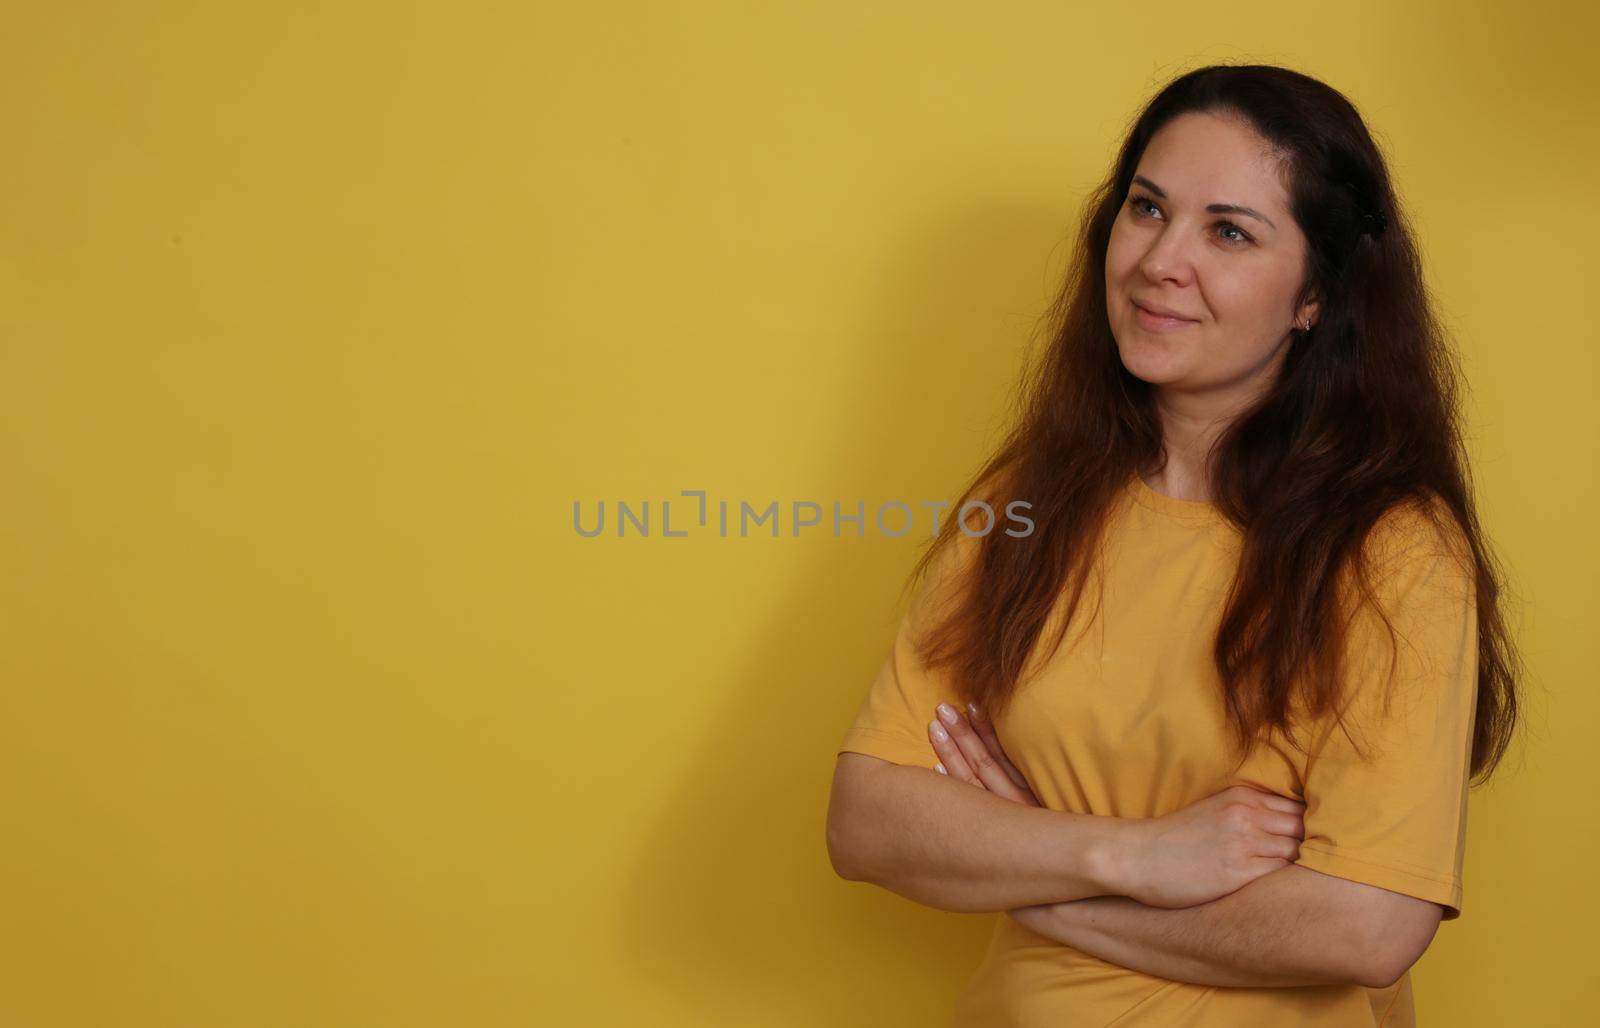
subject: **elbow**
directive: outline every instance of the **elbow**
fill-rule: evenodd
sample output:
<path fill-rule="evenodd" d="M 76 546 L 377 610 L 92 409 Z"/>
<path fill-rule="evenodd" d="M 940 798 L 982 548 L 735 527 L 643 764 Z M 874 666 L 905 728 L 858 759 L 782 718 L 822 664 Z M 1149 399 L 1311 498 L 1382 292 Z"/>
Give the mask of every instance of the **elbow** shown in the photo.
<path fill-rule="evenodd" d="M 866 869 L 866 839 L 863 832 L 859 806 L 848 789 L 836 789 L 829 803 L 826 819 L 826 846 L 832 868 L 839 877 L 848 881 L 867 881 L 869 873 Z"/>
<path fill-rule="evenodd" d="M 871 757 L 852 753 L 840 754 L 833 781 L 826 814 L 826 846 L 832 868 L 839 877 L 849 881 L 868 881 L 875 804 L 867 787 L 878 765 L 886 763 Z"/>
<path fill-rule="evenodd" d="M 1356 983 L 1371 989 L 1378 990 L 1388 989 L 1397 983 L 1411 967 L 1414 962 L 1390 961 L 1369 962 L 1355 978 Z"/>
<path fill-rule="evenodd" d="M 840 878 L 850 881 L 860 881 L 864 878 L 857 866 L 855 852 L 851 845 L 851 838 L 841 817 L 837 814 L 836 809 L 830 809 L 826 827 L 826 843 L 829 860 L 834 871 Z"/>
<path fill-rule="evenodd" d="M 1354 977 L 1355 983 L 1374 990 L 1387 989 L 1397 983 L 1411 965 L 1398 966 L 1393 962 L 1381 962 L 1369 960 Z"/>
<path fill-rule="evenodd" d="M 1396 984 L 1423 955 L 1436 933 L 1443 911 L 1438 904 L 1392 893 L 1397 901 L 1379 917 L 1371 919 L 1367 945 L 1356 978 L 1358 984 L 1375 989 L 1386 989 Z"/>

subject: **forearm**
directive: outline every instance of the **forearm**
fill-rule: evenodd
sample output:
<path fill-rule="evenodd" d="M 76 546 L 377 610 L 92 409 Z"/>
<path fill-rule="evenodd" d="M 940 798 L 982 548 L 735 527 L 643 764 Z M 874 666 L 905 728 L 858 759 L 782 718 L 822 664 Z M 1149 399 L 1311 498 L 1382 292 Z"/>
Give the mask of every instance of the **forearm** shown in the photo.
<path fill-rule="evenodd" d="M 1291 864 L 1257 879 L 1230 894 L 1202 905 L 1177 909 L 1149 907 L 1123 896 L 1104 896 L 1013 911 L 1011 916 L 1029 929 L 1111 963 L 1162 978 L 1213 986 L 1268 987 L 1363 983 L 1369 941 L 1356 912 L 1341 898 L 1337 884 L 1316 872 Z"/>
<path fill-rule="evenodd" d="M 1109 894 L 1104 869 L 1113 864 L 1114 834 L 1120 819 L 1062 812 L 1016 803 L 915 767 L 887 764 L 853 782 L 844 796 L 836 780 L 829 821 L 829 843 L 836 869 L 848 879 L 871 882 L 924 905 L 957 912 L 990 912 Z"/>

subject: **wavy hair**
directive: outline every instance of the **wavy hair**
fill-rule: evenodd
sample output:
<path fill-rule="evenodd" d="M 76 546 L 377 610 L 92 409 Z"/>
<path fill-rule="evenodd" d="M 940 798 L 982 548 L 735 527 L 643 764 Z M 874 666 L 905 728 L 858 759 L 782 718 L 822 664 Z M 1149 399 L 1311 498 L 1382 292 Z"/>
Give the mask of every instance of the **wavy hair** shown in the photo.
<path fill-rule="evenodd" d="M 1023 369 L 1015 425 L 956 503 L 1026 496 L 1036 528 L 1025 546 L 994 532 L 973 543 L 963 514 L 946 522 L 910 574 L 917 581 L 946 548 L 970 549 L 975 556 L 952 608 L 917 644 L 930 668 L 952 668 L 962 693 L 994 715 L 1006 708 L 1060 599 L 1068 598 L 1052 654 L 1080 603 L 1114 502 L 1134 474 L 1152 474 L 1165 461 L 1153 388 L 1124 368 L 1109 325 L 1104 264 L 1112 229 L 1146 144 L 1172 118 L 1191 111 L 1243 118 L 1277 152 L 1293 216 L 1309 242 L 1299 302 L 1318 299 L 1320 316 L 1310 333 L 1296 328 L 1280 372 L 1262 398 L 1230 423 L 1210 456 L 1211 494 L 1219 511 L 1243 533 L 1239 563 L 1212 649 L 1241 762 L 1265 728 L 1279 727 L 1293 740 L 1296 704 L 1314 718 L 1339 708 L 1345 639 L 1339 585 L 1349 574 L 1370 600 L 1369 536 L 1396 509 L 1424 512 L 1470 559 L 1476 589 L 1478 685 L 1470 771 L 1485 780 L 1504 754 L 1516 723 L 1519 659 L 1499 609 L 1501 574 L 1480 533 L 1458 421 L 1458 371 L 1444 331 L 1430 306 L 1418 251 L 1381 155 L 1359 113 L 1343 94 L 1310 76 L 1271 65 L 1212 65 L 1182 74 L 1155 95 L 1134 120 L 1108 177 L 1086 200 L 1074 258 L 1048 316 L 1048 346 Z"/>

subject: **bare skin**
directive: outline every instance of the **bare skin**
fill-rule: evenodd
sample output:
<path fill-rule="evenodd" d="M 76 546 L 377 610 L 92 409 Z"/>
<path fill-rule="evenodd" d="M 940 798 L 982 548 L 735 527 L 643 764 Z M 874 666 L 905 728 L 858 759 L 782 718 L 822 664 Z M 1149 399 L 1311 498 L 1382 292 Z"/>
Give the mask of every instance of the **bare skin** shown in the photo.
<path fill-rule="evenodd" d="M 1149 819 L 1110 818 L 1112 866 L 1103 871 L 1108 894 L 1128 896 L 1150 906 L 1180 908 L 1212 901 L 1294 861 L 1304 837 L 1303 802 L 1238 784 L 1162 817 Z M 1024 777 L 1003 750 L 992 724 L 970 704 L 966 718 L 942 704 L 937 721 L 930 723 L 929 732 L 939 772 L 1023 805 L 1040 805 Z"/>
<path fill-rule="evenodd" d="M 1443 911 L 1438 904 L 1294 865 L 1303 836 L 1302 803 L 1237 785 L 1158 819 L 1119 821 L 1129 847 L 1119 851 L 1128 864 L 1124 874 L 1109 873 L 1106 880 L 1124 883 L 1122 893 L 1033 905 L 1007 911 L 1023 927 L 1104 960 L 1170 980 L 1231 987 L 1281 987 L 1351 983 L 1383 989 L 1397 981 L 1431 944 Z M 971 703 L 966 718 L 942 708 L 929 733 L 938 772 L 1021 805 L 1036 801 L 1022 774 L 1005 753 L 992 726 Z M 1215 874 L 1243 869 L 1240 885 L 1218 896 L 1210 895 Z M 1276 811 L 1299 807 L 1292 819 L 1258 820 L 1250 808 L 1258 803 Z M 1263 840 L 1253 833 L 1252 823 L 1279 829 L 1281 833 Z M 1283 855 L 1260 854 L 1276 846 Z"/>
<path fill-rule="evenodd" d="M 873 882 L 926 905 L 962 912 L 998 911 L 1095 896 L 1135 896 L 1155 906 L 1182 906 L 1218 898 L 1292 860 L 1303 831 L 1301 803 L 1241 785 L 1160 819 L 1117 818 L 1045 809 L 1002 750 L 987 720 L 975 719 L 976 728 L 952 710 L 953 720 L 936 754 L 954 769 L 953 779 L 855 752 L 839 754 L 828 818 L 828 846 L 836 870 L 846 878 Z"/>

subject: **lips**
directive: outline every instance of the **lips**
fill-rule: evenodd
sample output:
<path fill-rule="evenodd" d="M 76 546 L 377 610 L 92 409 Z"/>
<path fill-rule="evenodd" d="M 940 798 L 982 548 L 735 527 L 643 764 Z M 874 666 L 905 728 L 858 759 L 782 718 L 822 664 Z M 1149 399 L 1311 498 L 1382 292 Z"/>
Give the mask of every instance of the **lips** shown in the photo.
<path fill-rule="evenodd" d="M 1136 321 L 1139 327 L 1147 333 L 1160 334 L 1173 334 L 1182 333 L 1199 323 L 1196 319 L 1192 319 L 1160 315 L 1153 313 L 1138 303 L 1134 303 Z"/>
<path fill-rule="evenodd" d="M 1134 305 L 1150 314 L 1158 317 L 1190 322 L 1198 320 L 1180 314 L 1165 308 L 1135 300 Z"/>

